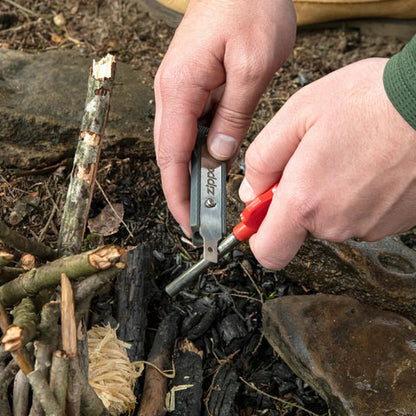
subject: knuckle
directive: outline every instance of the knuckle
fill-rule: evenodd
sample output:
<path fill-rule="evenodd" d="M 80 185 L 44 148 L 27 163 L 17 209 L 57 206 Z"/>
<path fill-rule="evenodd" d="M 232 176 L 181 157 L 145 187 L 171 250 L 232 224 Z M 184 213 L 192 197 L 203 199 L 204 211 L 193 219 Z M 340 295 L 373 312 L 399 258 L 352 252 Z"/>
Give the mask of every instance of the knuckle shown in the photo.
<path fill-rule="evenodd" d="M 154 83 L 155 87 L 161 91 L 173 90 L 177 90 L 178 86 L 190 81 L 191 79 L 191 73 L 190 68 L 188 64 L 174 65 L 165 64 L 160 66 L 156 74 Z"/>
<path fill-rule="evenodd" d="M 315 221 L 318 210 L 319 205 L 318 200 L 314 196 L 309 193 L 299 188 L 297 190 L 292 192 L 289 198 L 288 203 L 288 211 L 291 218 L 293 222 L 300 224 L 304 228 L 312 232 L 315 228 Z"/>
<path fill-rule="evenodd" d="M 246 128 L 250 125 L 251 119 L 251 113 L 240 112 L 240 111 L 230 108 L 220 104 L 216 111 L 216 117 L 220 118 L 228 124 L 231 128 L 236 129 Z"/>
<path fill-rule="evenodd" d="M 260 146 L 252 144 L 247 148 L 245 158 L 245 162 L 247 171 L 250 171 L 251 176 L 261 176 L 269 174 L 279 174 L 282 172 L 276 172 L 276 168 L 270 161 L 270 154 L 266 151 L 264 146 Z M 267 134 L 265 129 L 262 134 Z"/>

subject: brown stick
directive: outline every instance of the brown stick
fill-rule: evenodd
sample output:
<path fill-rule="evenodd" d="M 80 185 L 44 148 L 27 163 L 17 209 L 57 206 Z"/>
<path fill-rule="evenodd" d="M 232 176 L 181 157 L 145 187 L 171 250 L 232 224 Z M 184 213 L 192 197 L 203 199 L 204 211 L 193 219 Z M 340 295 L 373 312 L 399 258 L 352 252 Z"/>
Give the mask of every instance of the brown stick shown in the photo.
<path fill-rule="evenodd" d="M 13 254 L 10 253 L 2 249 L 0 249 L 0 269 L 10 263 L 14 258 Z"/>
<path fill-rule="evenodd" d="M 22 349 L 19 349 L 18 351 L 11 353 L 15 361 L 16 361 L 20 368 L 26 375 L 32 371 L 33 369 L 31 365 L 25 355 Z M 9 326 L 9 322 L 7 314 L 1 302 L 0 303 L 0 327 L 3 333 L 7 333 L 6 332 Z"/>
<path fill-rule="evenodd" d="M 98 62 L 94 62 L 90 72 L 84 116 L 81 125 L 81 131 L 75 156 L 73 168 L 62 219 L 58 242 L 58 250 L 61 255 L 75 254 L 81 251 L 97 170 L 104 132 L 108 116 L 112 89 L 114 81 L 115 69 L 115 60 L 113 56 L 108 55 Z"/>
<path fill-rule="evenodd" d="M 62 343 L 63 348 L 69 360 L 69 370 L 68 385 L 66 401 L 66 412 L 72 416 L 79 416 L 81 411 L 81 385 L 75 376 L 78 365 L 78 360 L 77 337 L 74 300 L 73 292 L 71 283 L 66 275 L 62 272 L 61 279 L 61 321 Z"/>
<path fill-rule="evenodd" d="M 148 366 L 146 369 L 143 393 L 138 416 L 162 416 L 166 414 L 165 399 L 168 385 L 167 378 L 158 372 L 155 368 Z M 160 369 L 166 370 L 171 368 L 170 354 L 176 337 L 179 317 L 176 313 L 172 313 L 165 318 L 161 323 L 155 337 L 152 348 L 149 354 L 148 361 Z"/>
<path fill-rule="evenodd" d="M 7 245 L 16 249 L 22 252 L 30 253 L 42 259 L 47 260 L 54 260 L 57 256 L 57 252 L 49 247 L 41 243 L 34 241 L 28 239 L 19 233 L 9 228 L 7 225 L 0 221 L 0 240 L 4 241 Z"/>

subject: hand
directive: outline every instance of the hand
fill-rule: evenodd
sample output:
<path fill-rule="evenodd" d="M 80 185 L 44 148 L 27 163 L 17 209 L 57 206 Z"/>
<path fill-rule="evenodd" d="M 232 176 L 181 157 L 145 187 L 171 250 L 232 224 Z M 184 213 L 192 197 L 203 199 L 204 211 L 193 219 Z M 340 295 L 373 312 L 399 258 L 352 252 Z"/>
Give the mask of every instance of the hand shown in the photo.
<path fill-rule="evenodd" d="M 276 70 L 282 65 L 293 47 L 295 37 L 296 23 L 293 5 L 290 0 L 213 0 L 207 1 L 191 0 L 185 15 L 162 62 L 155 79 L 156 114 L 155 125 L 155 146 L 157 159 L 161 172 L 163 189 L 170 210 L 185 232 L 190 233 L 189 216 L 189 163 L 195 142 L 198 118 L 209 112 L 211 122 L 208 146 L 210 153 L 219 160 L 228 160 L 236 153 L 240 142 L 247 132 L 256 104 Z"/>
<path fill-rule="evenodd" d="M 407 230 L 416 224 L 416 132 L 393 107 L 384 90 L 382 78 L 387 59 L 373 58 L 352 64 L 330 74 L 302 89 L 290 98 L 249 147 L 246 156 L 246 176 L 240 189 L 240 197 L 245 201 L 250 200 L 280 179 L 280 183 L 266 217 L 258 231 L 250 240 L 250 245 L 257 260 L 267 268 L 281 269 L 293 258 L 308 234 L 318 238 L 339 242 L 355 237 L 370 241 L 376 241 L 388 235 Z"/>

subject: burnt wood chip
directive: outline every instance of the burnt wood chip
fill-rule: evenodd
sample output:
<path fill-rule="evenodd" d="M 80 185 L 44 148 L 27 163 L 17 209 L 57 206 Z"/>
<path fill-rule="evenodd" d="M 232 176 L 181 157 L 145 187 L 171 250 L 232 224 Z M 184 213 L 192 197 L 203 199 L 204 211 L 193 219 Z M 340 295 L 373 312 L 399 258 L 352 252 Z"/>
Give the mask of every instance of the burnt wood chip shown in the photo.
<path fill-rule="evenodd" d="M 232 314 L 226 316 L 218 325 L 218 329 L 220 334 L 222 338 L 226 344 L 230 344 L 230 342 L 237 338 L 242 338 L 247 335 L 247 331 L 246 326 L 244 322 L 237 314 Z"/>
<path fill-rule="evenodd" d="M 237 414 L 234 408 L 235 399 L 241 383 L 238 380 L 238 375 L 235 366 L 231 364 L 226 364 L 221 366 L 213 382 L 212 387 L 207 406 L 209 414 L 213 416 L 236 416 Z"/>

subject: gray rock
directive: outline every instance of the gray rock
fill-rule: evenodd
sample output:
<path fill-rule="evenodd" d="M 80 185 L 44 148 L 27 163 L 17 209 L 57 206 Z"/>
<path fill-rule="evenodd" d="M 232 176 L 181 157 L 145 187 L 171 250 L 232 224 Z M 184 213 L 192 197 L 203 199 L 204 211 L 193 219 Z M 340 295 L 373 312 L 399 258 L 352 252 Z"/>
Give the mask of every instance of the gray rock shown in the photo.
<path fill-rule="evenodd" d="M 363 302 L 371 304 L 380 308 L 398 312 L 416 323 L 416 252 L 404 245 L 396 235 L 373 243 L 349 240 L 344 243 L 335 243 L 314 239 L 307 240 L 297 255 L 285 269 L 285 275 L 299 284 L 323 293 L 348 295 Z"/>
<path fill-rule="evenodd" d="M 327 402 L 332 410 L 343 416 L 416 415 L 416 326 L 405 318 L 393 312 L 382 311 L 346 296 L 326 295 L 310 295 L 279 298 L 265 303 L 263 307 L 263 327 L 266 338 L 297 375 L 311 385 Z"/>
<path fill-rule="evenodd" d="M 17 167 L 25 169 L 52 164 L 75 153 L 85 103 L 89 70 L 93 59 L 83 57 L 71 51 L 51 51 L 35 54 L 30 54 L 17 51 L 0 49 L 0 165 L 7 167 Z M 150 77 L 118 61 L 109 118 L 107 125 L 103 147 L 122 156 L 131 155 L 146 158 L 153 154 L 152 134 L 154 109 L 152 83 Z"/>

